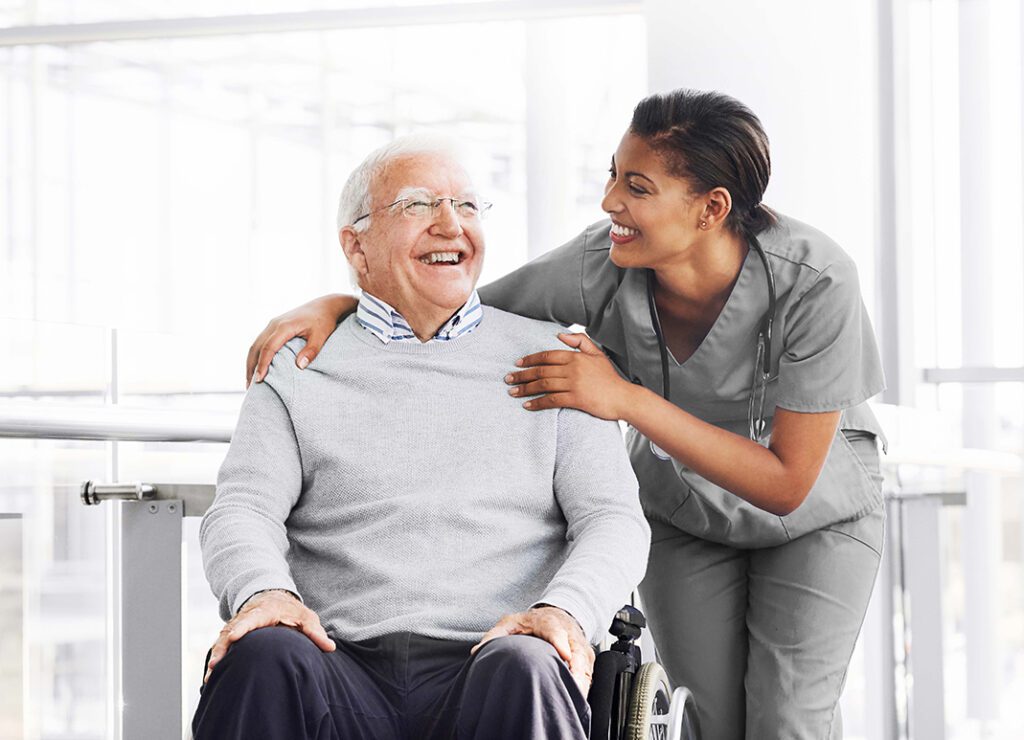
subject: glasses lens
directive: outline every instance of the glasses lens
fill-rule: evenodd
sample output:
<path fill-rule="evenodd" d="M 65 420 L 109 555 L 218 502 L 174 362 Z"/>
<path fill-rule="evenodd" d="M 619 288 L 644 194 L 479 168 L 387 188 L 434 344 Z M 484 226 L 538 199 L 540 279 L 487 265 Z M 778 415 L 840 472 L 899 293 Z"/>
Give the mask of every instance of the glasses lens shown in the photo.
<path fill-rule="evenodd" d="M 433 204 L 425 201 L 417 200 L 410 200 L 412 201 L 407 201 L 403 209 L 405 215 L 413 217 L 421 217 L 430 214 L 433 210 Z"/>

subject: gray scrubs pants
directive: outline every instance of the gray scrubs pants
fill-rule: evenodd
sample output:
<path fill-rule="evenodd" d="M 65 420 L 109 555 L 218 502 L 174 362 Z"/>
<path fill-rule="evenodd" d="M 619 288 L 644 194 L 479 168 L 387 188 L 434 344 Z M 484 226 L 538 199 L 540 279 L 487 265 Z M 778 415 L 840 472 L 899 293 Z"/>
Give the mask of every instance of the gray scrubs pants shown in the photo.
<path fill-rule="evenodd" d="M 877 573 L 884 536 L 884 507 L 880 506 L 859 519 L 838 523 L 773 548 L 743 549 L 704 540 L 664 523 L 651 520 L 652 544 L 647 574 L 639 590 L 661 661 L 674 685 L 687 687 L 695 694 L 704 737 L 716 740 L 767 740 L 773 738 L 829 740 L 843 736 L 838 701 Z"/>

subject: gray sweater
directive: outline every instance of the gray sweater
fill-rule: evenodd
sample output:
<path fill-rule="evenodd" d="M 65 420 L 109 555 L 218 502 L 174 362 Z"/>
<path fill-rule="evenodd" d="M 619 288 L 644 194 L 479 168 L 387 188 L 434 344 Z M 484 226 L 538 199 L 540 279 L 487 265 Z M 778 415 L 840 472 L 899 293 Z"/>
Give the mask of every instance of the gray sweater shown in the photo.
<path fill-rule="evenodd" d="M 637 486 L 617 425 L 574 410 L 525 411 L 501 381 L 518 357 L 548 348 L 564 348 L 555 335 L 561 328 L 485 307 L 484 320 L 474 332 L 445 343 L 383 343 L 347 318 L 305 371 L 293 364 L 304 340 L 294 339 L 279 351 L 264 382 L 250 386 L 229 451 L 219 473 L 216 497 L 200 528 L 205 570 L 225 620 L 259 589 L 284 588 L 299 594 L 333 636 L 355 640 L 404 631 L 453 640 L 476 640 L 503 615 L 545 601 L 573 614 L 591 639 L 599 638 L 644 573 L 650 534 L 638 503 Z"/>

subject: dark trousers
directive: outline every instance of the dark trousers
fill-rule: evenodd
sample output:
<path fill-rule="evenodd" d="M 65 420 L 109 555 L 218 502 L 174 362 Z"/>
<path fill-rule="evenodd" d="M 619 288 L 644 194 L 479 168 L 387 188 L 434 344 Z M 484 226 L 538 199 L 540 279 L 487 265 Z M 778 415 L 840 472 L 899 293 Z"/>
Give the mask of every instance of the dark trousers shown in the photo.
<path fill-rule="evenodd" d="M 214 670 L 204 690 L 193 721 L 194 740 L 247 740 L 424 739 L 472 738 L 506 740 L 533 738 L 585 739 L 589 735 L 590 708 L 564 663 L 548 642 L 531 636 L 517 635 L 494 639 L 470 658 L 471 643 L 450 641 L 403 633 L 355 642 L 336 641 L 337 651 L 325 654 L 300 632 L 286 627 L 271 627 L 253 631 L 234 644 Z"/>

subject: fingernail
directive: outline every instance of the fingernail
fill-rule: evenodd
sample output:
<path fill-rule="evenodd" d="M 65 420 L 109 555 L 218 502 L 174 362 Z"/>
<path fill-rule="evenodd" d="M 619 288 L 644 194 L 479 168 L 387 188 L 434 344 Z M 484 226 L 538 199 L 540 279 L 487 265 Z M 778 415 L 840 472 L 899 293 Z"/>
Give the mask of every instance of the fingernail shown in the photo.
<path fill-rule="evenodd" d="M 533 404 L 533 402 L 532 401 L 528 401 L 523 404 L 524 408 L 528 409 L 532 408 Z"/>
<path fill-rule="evenodd" d="M 304 369 L 309 365 L 309 360 L 305 355 L 298 360 L 298 365 L 300 369 Z"/>
<path fill-rule="evenodd" d="M 507 383 L 511 383 L 513 380 L 513 376 L 510 372 L 510 374 L 508 374 L 504 377 L 504 381 Z"/>
<path fill-rule="evenodd" d="M 516 360 L 515 365 L 521 367 L 523 364 L 523 362 L 522 358 Z"/>
<path fill-rule="evenodd" d="M 508 390 L 509 395 L 513 396 L 517 396 L 521 390 L 517 387 L 513 387 Z"/>

